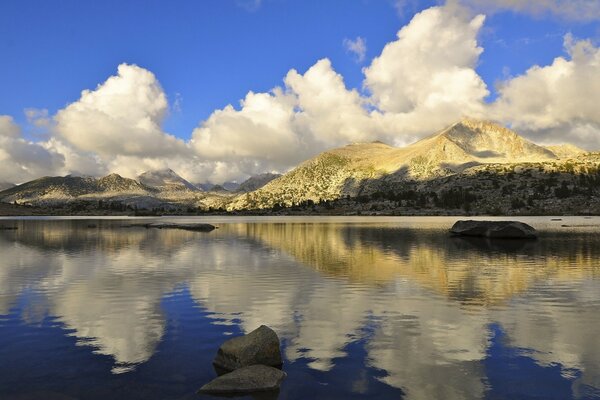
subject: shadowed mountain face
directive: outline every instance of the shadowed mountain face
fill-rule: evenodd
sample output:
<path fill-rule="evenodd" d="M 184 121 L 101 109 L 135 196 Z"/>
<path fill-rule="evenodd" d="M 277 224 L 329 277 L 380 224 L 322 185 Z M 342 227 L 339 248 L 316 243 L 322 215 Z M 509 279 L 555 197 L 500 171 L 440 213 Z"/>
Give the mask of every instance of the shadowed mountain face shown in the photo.
<path fill-rule="evenodd" d="M 495 376 L 487 363 L 494 363 L 491 326 L 501 327 L 506 339 L 503 344 L 532 361 L 538 370 L 519 371 L 521 361 L 516 355 L 508 361 L 514 370 L 503 377 L 503 383 L 528 379 L 530 389 L 568 376 L 575 394 L 555 398 L 575 398 L 577 391 L 600 387 L 600 348 L 595 345 L 600 322 L 597 311 L 600 300 L 598 222 L 576 218 L 565 223 L 576 225 L 589 224 L 564 234 L 560 225 L 536 218 L 543 239 L 518 248 L 495 243 L 473 243 L 448 237 L 446 230 L 453 220 L 440 218 L 318 223 L 312 220 L 279 223 L 230 221 L 209 234 L 183 231 L 121 228 L 122 221 L 96 221 L 97 228 L 88 228 L 89 221 L 20 221 L 16 231 L 0 231 L 0 248 L 4 262 L 0 280 L 0 314 L 6 319 L 17 318 L 31 329 L 41 329 L 47 315 L 60 323 L 58 331 L 75 339 L 81 348 L 109 358 L 101 363 L 124 380 L 135 370 L 174 371 L 160 376 L 167 382 L 178 368 L 159 364 L 173 358 L 178 343 L 184 343 L 177 363 L 206 358 L 207 367 L 219 344 L 232 333 L 249 332 L 264 322 L 281 334 L 289 379 L 282 389 L 289 395 L 297 382 L 315 389 L 324 383 L 333 384 L 339 375 L 356 383 L 378 370 L 377 381 L 401 390 L 410 398 L 482 399 L 494 384 L 488 382 Z M 1 346 L 2 359 L 49 357 L 49 353 L 11 354 Z M 212 376 L 209 367 L 194 370 L 193 385 Z M 173 292 L 184 290 L 191 298 L 171 306 Z M 551 381 L 536 374 L 546 368 L 554 368 L 557 376 Z M 36 333 L 28 332 L 27 344 L 36 343 Z M 193 305 L 187 313 L 179 315 L 189 302 Z M 19 371 L 21 380 L 29 377 L 28 371 Z M 72 350 L 60 342 L 61 352 Z M 365 388 L 362 394 L 376 396 Z"/>
<path fill-rule="evenodd" d="M 138 176 L 137 180 L 142 184 L 160 191 L 184 191 L 189 190 L 194 191 L 198 191 L 199 189 L 170 169 L 165 169 L 163 170 L 147 171 Z"/>
<path fill-rule="evenodd" d="M 267 184 L 273 180 L 280 177 L 282 174 L 266 173 L 252 176 L 245 181 L 240 184 L 235 190 L 238 192 L 250 192 L 259 189 Z"/>

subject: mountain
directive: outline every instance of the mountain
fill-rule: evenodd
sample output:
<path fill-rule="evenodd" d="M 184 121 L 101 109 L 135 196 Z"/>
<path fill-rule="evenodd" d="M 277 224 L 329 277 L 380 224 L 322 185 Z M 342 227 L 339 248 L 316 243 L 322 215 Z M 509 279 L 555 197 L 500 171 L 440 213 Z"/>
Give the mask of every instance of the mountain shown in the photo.
<path fill-rule="evenodd" d="M 464 119 L 427 138 L 421 140 L 399 151 L 400 158 L 404 160 L 410 168 L 413 176 L 428 178 L 437 171 L 448 170 L 452 172 L 459 172 L 471 166 L 480 164 L 503 163 L 530 162 L 542 161 L 559 158 L 548 149 L 530 142 L 511 130 L 491 122 L 468 119 Z"/>
<path fill-rule="evenodd" d="M 392 164 L 398 149 L 379 142 L 372 143 L 354 144 L 322 153 L 312 159 L 306 161 L 291 171 L 273 180 L 260 189 L 239 196 L 226 206 L 231 210 L 272 207 L 278 203 L 287 206 L 307 200 L 317 201 L 335 199 L 348 195 L 352 196 L 358 193 L 358 184 L 364 180 L 378 178 L 394 170 L 387 165 Z"/>
<path fill-rule="evenodd" d="M 131 196 L 150 195 L 148 189 L 133 179 L 124 178 L 117 174 L 111 174 L 107 176 L 99 179 L 88 177 L 69 176 L 61 177 L 43 177 L 0 192 L 0 198 L 3 202 L 36 203 L 58 203 L 73 200 L 78 198 L 94 196 L 104 198 L 118 195 L 121 196 Z"/>
<path fill-rule="evenodd" d="M 227 195 L 230 194 L 230 191 L 225 188 L 224 186 L 220 185 L 214 185 L 210 188 L 210 192 L 215 193 Z"/>
<path fill-rule="evenodd" d="M 193 185 L 202 191 L 206 191 L 207 192 L 211 190 L 216 185 L 211 183 L 197 183 Z"/>
<path fill-rule="evenodd" d="M 240 184 L 236 190 L 238 192 L 250 192 L 259 189 L 264 186 L 271 181 L 281 176 L 281 174 L 267 173 L 252 176 Z"/>
<path fill-rule="evenodd" d="M 354 144 L 324 152 L 305 162 L 286 174 L 270 182 L 260 189 L 239 196 L 227 205 L 230 210 L 272 207 L 278 204 L 288 206 L 308 201 L 333 200 L 387 190 L 406 182 L 424 182 L 457 174 L 480 165 L 509 164 L 556 161 L 563 156 L 563 150 L 558 155 L 550 149 L 535 144 L 509 129 L 488 121 L 464 119 L 432 135 L 404 148 L 396 148 L 380 142 Z"/>
<path fill-rule="evenodd" d="M 221 185 L 224 190 L 232 192 L 236 191 L 240 186 L 240 184 L 236 182 L 235 182 L 227 181 L 229 182 L 225 182 Z"/>
<path fill-rule="evenodd" d="M 212 192 L 216 191 L 223 192 L 223 191 L 228 192 L 233 192 L 237 191 L 240 186 L 240 183 L 229 181 L 222 184 L 204 183 L 199 183 L 194 186 L 200 188 L 205 191 L 209 192 L 210 191 Z"/>
<path fill-rule="evenodd" d="M 253 176 L 240 185 L 236 193 L 217 185 L 204 186 L 206 192 L 193 185 L 170 169 L 144 172 L 135 180 L 112 174 L 101 178 L 69 176 L 40 178 L 0 192 L 0 201 L 53 207 L 73 203 L 78 208 L 83 201 L 86 211 L 101 206 L 119 208 L 119 204 L 136 208 L 191 210 L 251 210 L 296 206 L 311 207 L 318 202 L 345 213 L 381 210 L 392 213 L 407 206 L 410 213 L 435 208 L 439 211 L 464 207 L 482 212 L 497 210 L 505 213 L 514 209 L 541 212 L 568 210 L 579 212 L 600 211 L 600 153 L 588 153 L 572 145 L 540 146 L 520 136 L 513 131 L 491 122 L 465 119 L 406 147 L 398 148 L 379 142 L 352 144 L 324 152 L 304 162 L 284 175 L 264 174 Z"/>
<path fill-rule="evenodd" d="M 146 186 L 157 190 L 163 192 L 186 191 L 197 191 L 201 190 L 189 182 L 170 169 L 163 169 L 161 170 L 147 171 L 138 176 L 137 179 L 140 183 Z"/>
<path fill-rule="evenodd" d="M 559 144 L 561 145 L 556 145 L 544 146 L 549 150 L 553 152 L 557 157 L 561 159 L 570 158 L 574 158 L 582 155 L 588 152 L 574 145 L 570 144 Z"/>

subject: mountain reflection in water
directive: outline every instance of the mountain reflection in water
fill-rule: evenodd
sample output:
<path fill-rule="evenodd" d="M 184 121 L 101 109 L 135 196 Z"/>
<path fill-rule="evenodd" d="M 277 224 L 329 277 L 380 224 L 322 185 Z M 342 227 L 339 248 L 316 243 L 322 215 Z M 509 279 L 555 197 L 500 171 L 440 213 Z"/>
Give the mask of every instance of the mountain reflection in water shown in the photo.
<path fill-rule="evenodd" d="M 446 230 L 454 220 L 439 218 L 333 219 L 326 222 L 308 218 L 283 221 L 223 219 L 218 230 L 208 233 L 121 227 L 124 221 L 22 220 L 17 231 L 0 231 L 0 359 L 11 361 L 0 366 L 0 390 L 16 397 L 47 389 L 46 379 L 83 379 L 71 370 L 66 378 L 60 371 L 28 373 L 32 366 L 53 352 L 74 352 L 76 348 L 98 355 L 85 361 L 110 358 L 108 373 L 86 374 L 87 384 L 111 387 L 111 398 L 184 398 L 213 376 L 209 362 L 219 344 L 231 334 L 245 333 L 265 323 L 281 334 L 289 377 L 281 389 L 280 398 L 335 397 L 402 397 L 411 399 L 554 398 L 600 398 L 600 346 L 596 345 L 600 324 L 600 228 L 587 219 L 588 227 L 572 228 L 565 234 L 547 218 L 531 219 L 544 229 L 538 242 L 502 242 L 448 237 Z M 181 362 L 181 368 L 167 364 L 175 382 L 166 382 L 160 371 L 167 368 L 166 359 L 177 355 L 169 349 L 185 344 L 196 359 Z M 46 325 L 84 347 L 37 337 Z M 52 392 L 79 398 L 100 398 L 103 391 L 84 394 L 68 385 Z M 28 355 L 29 361 L 20 360 L 18 340 L 33 341 L 40 352 Z M 129 377 L 144 373 L 143 390 L 130 393 Z M 157 390 L 162 379 L 167 391 Z"/>

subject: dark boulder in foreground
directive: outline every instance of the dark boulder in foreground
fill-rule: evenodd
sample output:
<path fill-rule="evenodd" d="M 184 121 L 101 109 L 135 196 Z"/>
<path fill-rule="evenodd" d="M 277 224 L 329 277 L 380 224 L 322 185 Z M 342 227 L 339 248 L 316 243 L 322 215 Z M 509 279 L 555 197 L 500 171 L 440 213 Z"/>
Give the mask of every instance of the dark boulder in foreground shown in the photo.
<path fill-rule="evenodd" d="M 226 395 L 243 394 L 264 391 L 277 390 L 287 375 L 282 370 L 272 367 L 264 365 L 251 365 L 220 376 L 200 388 L 199 393 Z"/>
<path fill-rule="evenodd" d="M 503 239 L 535 239 L 537 236 L 535 229 L 529 225 L 518 221 L 487 221 L 465 220 L 458 220 L 449 231 L 455 235 L 492 238 Z"/>
<path fill-rule="evenodd" d="M 265 325 L 261 325 L 260 327 L 246 335 L 227 340 L 219 349 L 213 363 L 218 368 L 225 370 L 230 371 L 252 365 L 259 364 L 275 367 L 279 367 L 283 364 L 281 354 L 279 338 L 273 330 Z"/>
<path fill-rule="evenodd" d="M 203 223 L 184 223 L 158 222 L 150 223 L 142 225 L 147 228 L 166 229 L 179 229 L 193 231 L 209 232 L 217 228 L 211 224 Z"/>

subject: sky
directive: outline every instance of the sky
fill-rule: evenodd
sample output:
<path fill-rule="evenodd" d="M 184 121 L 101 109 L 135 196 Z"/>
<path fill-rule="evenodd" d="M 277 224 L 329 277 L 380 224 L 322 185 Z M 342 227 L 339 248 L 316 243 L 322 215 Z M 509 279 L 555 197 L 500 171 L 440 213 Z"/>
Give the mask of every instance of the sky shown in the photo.
<path fill-rule="evenodd" d="M 320 152 L 352 142 L 380 140 L 396 146 L 407 145 L 467 116 L 498 121 L 539 144 L 567 142 L 592 150 L 600 148 L 600 0 L 466 0 L 456 1 L 376 0 L 327 1 L 257 0 L 154 1 L 4 0 L 0 4 L 0 181 L 18 183 L 45 175 L 103 175 L 113 171 L 132 178 L 146 170 L 170 167 L 191 181 L 220 183 L 267 171 L 283 172 Z"/>

